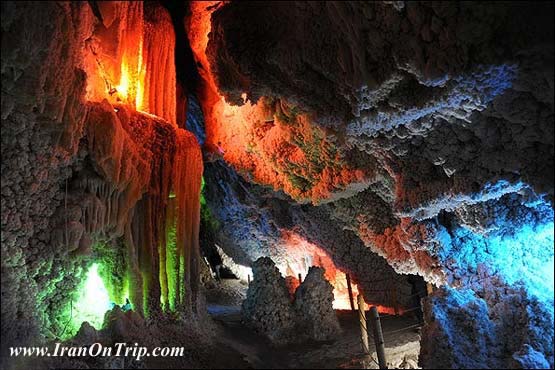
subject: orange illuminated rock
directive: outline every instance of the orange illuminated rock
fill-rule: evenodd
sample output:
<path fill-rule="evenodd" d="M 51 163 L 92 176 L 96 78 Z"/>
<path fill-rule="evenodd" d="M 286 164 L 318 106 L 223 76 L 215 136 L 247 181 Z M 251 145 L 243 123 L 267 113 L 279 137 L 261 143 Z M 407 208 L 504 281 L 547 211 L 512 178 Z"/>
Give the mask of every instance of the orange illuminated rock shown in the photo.
<path fill-rule="evenodd" d="M 333 286 L 333 309 L 347 310 L 351 309 L 345 272 L 337 268 L 330 255 L 321 248 L 314 244 L 309 242 L 294 232 L 282 230 L 282 235 L 284 243 L 289 259 L 286 267 L 277 265 L 283 271 L 287 273 L 286 281 L 292 281 L 288 289 L 296 289 L 299 285 L 297 276 L 300 274 L 304 280 L 311 266 L 323 267 L 325 279 Z M 382 305 L 377 305 L 379 312 L 393 314 L 395 311 L 394 307 L 390 307 Z M 359 288 L 356 283 L 351 283 L 352 286 L 353 298 L 355 302 L 359 294 Z M 366 303 L 368 307 L 375 305 L 369 298 Z M 397 311 L 402 312 L 400 308 Z"/>
<path fill-rule="evenodd" d="M 163 118 L 172 124 L 176 124 L 175 41 L 175 36 L 170 16 L 164 7 L 150 3 L 134 2 L 111 2 L 99 4 L 99 10 L 103 17 L 104 22 L 96 24 L 93 36 L 88 40 L 84 55 L 84 67 L 87 74 L 87 101 L 100 101 L 107 99 L 114 104 L 124 104 L 134 108 Z"/>
<path fill-rule="evenodd" d="M 202 78 L 200 93 L 201 104 L 206 124 L 206 140 L 205 149 L 229 163 L 246 179 L 284 191 L 298 201 L 315 203 L 341 196 L 367 183 L 372 174 L 368 171 L 354 167 L 345 158 L 346 153 L 342 150 L 337 138 L 332 132 L 313 123 L 309 114 L 282 98 L 263 97 L 255 103 L 247 100 L 244 93 L 240 106 L 229 103 L 219 92 L 216 79 L 212 72 L 209 59 L 205 53 L 211 29 L 210 15 L 218 6 L 203 2 L 192 2 L 191 7 L 192 14 L 188 23 L 188 33 L 192 50 L 197 61 L 201 66 L 199 72 Z"/>

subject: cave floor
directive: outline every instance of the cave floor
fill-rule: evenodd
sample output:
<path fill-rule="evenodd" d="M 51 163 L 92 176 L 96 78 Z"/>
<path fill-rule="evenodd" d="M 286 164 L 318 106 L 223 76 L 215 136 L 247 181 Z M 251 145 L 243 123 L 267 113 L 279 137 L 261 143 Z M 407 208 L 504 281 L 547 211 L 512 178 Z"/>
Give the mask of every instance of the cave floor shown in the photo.
<path fill-rule="evenodd" d="M 360 330 L 357 312 L 345 311 L 336 311 L 342 328 L 342 334 L 333 342 L 308 343 L 301 345 L 292 345 L 281 348 L 273 348 L 267 339 L 259 335 L 243 324 L 241 320 L 240 306 L 234 305 L 208 304 L 208 312 L 221 330 L 218 347 L 222 349 L 223 360 L 232 362 L 236 364 L 243 362 L 245 368 L 359 368 L 378 368 L 377 364 L 371 359 L 365 359 L 362 350 L 360 338 Z M 389 367 L 404 368 L 416 368 L 420 349 L 418 328 L 413 328 L 417 323 L 416 318 L 410 315 L 402 316 L 390 316 L 386 315 L 381 318 L 387 357 Z M 229 362 L 217 361 L 222 363 L 222 368 L 229 368 Z M 374 345 L 370 334 L 370 347 L 373 352 Z M 233 351 L 238 358 L 233 358 Z M 374 352 L 371 357 L 376 358 Z"/>

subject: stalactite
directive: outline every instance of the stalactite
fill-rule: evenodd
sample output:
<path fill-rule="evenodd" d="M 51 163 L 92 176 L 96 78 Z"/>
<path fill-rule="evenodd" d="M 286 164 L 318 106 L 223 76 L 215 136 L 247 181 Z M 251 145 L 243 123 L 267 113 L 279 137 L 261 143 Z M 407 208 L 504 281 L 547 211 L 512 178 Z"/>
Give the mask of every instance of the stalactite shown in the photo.
<path fill-rule="evenodd" d="M 198 274 L 199 251 L 200 191 L 203 166 L 200 148 L 194 135 L 159 118 L 131 110 L 125 106 L 117 106 L 117 113 L 108 102 L 91 104 L 88 125 L 88 146 L 97 174 L 85 172 L 79 182 L 87 194 L 89 201 L 83 204 L 83 220 L 88 234 L 107 234 L 107 239 L 123 235 L 126 248 L 127 279 L 129 283 L 129 297 L 136 310 L 146 315 L 151 315 L 161 310 L 195 310 L 196 298 L 199 289 Z"/>
<path fill-rule="evenodd" d="M 107 99 L 112 103 L 122 103 L 134 108 L 163 118 L 172 124 L 176 124 L 176 82 L 175 59 L 175 34 L 171 18 L 166 9 L 159 4 L 138 2 L 101 2 L 98 7 L 103 17 L 103 23 L 97 24 L 94 35 L 89 42 L 84 64 L 88 75 L 87 99 L 92 102 Z"/>
<path fill-rule="evenodd" d="M 175 281 L 176 287 L 174 288 L 175 296 L 179 306 L 186 307 L 192 307 L 194 312 L 196 305 L 196 298 L 199 288 L 199 280 L 198 264 L 200 259 L 199 242 L 198 236 L 200 221 L 200 193 L 202 172 L 203 168 L 200 148 L 194 136 L 185 130 L 177 129 L 176 154 L 173 166 L 174 181 L 173 188 L 175 195 L 176 252 L 179 265 L 174 267 L 177 274 Z"/>
<path fill-rule="evenodd" d="M 144 91 L 144 98 L 142 107 L 140 109 L 156 115 L 165 119 L 171 123 L 176 124 L 176 79 L 174 47 L 175 43 L 175 35 L 171 18 L 167 10 L 160 5 L 148 3 L 145 6 L 145 25 L 143 55 L 143 59 L 145 68 Z"/>
<path fill-rule="evenodd" d="M 142 287 L 143 285 L 141 272 L 139 266 L 137 249 L 135 245 L 135 241 L 132 236 L 136 233 L 136 225 L 133 224 L 134 217 L 128 220 L 125 230 L 125 238 L 124 238 L 126 249 L 126 253 L 125 257 L 127 270 L 127 278 L 129 282 L 129 298 L 137 312 L 143 312 L 143 294 Z"/>
<path fill-rule="evenodd" d="M 125 4 L 121 9 L 123 14 L 119 19 L 123 20 L 119 30 L 117 67 L 120 66 L 119 84 L 117 87 L 123 101 L 138 109 L 141 107 L 144 94 L 144 90 L 143 83 L 145 71 L 143 63 L 143 44 L 144 14 L 143 3 L 139 2 L 132 2 Z"/>
<path fill-rule="evenodd" d="M 160 310 L 160 303 L 162 291 L 160 277 L 161 264 L 160 253 L 161 245 L 165 245 L 164 237 L 166 227 L 165 223 L 166 217 L 165 215 L 172 182 L 172 160 L 174 156 L 175 135 L 170 126 L 158 124 L 151 127 L 153 134 L 150 141 L 150 149 L 153 154 L 151 165 L 151 174 L 148 192 L 137 206 L 140 228 L 139 240 L 140 266 L 143 277 L 144 312 L 148 314 Z"/>

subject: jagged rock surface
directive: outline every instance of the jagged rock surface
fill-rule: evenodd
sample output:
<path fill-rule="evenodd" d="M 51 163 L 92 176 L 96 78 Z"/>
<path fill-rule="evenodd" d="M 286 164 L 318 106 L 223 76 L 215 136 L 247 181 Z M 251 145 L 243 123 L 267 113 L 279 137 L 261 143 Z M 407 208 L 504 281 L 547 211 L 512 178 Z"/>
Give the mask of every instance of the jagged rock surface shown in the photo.
<path fill-rule="evenodd" d="M 80 51 L 84 46 L 84 40 L 92 35 L 93 17 L 86 4 L 72 3 L 53 3 L 41 4 L 41 11 L 37 12 L 33 3 L 2 3 L 2 63 L 2 171 L 2 234 L 2 356 L 10 343 L 35 344 L 40 337 L 40 328 L 51 327 L 49 315 L 40 316 L 39 312 L 49 313 L 60 309 L 69 291 L 77 287 L 78 279 L 73 278 L 82 266 L 82 262 L 68 260 L 66 248 L 50 243 L 51 222 L 55 212 L 64 202 L 66 184 L 78 160 L 77 153 L 84 126 L 86 109 L 83 103 L 86 76 L 80 68 Z M 50 292 L 46 297 L 43 292 Z"/>
<path fill-rule="evenodd" d="M 335 312 L 332 307 L 333 299 L 333 286 L 324 278 L 324 269 L 317 267 L 311 267 L 305 279 L 296 290 L 294 305 L 297 312 L 300 332 L 304 332 L 310 338 L 319 341 L 331 340 L 337 337 L 341 329 Z"/>
<path fill-rule="evenodd" d="M 253 240 L 282 241 L 280 229 L 293 230 L 326 249 L 362 286 L 379 258 L 362 258 L 369 250 L 380 256 L 398 273 L 418 274 L 436 285 L 471 291 L 481 297 L 480 310 L 499 313 L 498 307 L 514 300 L 511 289 L 520 290 L 523 303 L 528 295 L 538 298 L 536 319 L 521 327 L 519 318 L 500 314 L 478 319 L 485 326 L 508 329 L 513 324 L 520 339 L 497 352 L 478 348 L 482 342 L 492 340 L 487 331 L 474 330 L 472 337 L 453 343 L 442 358 L 457 358 L 458 346 L 478 355 L 474 366 L 498 365 L 500 357 L 518 359 L 522 364 L 503 362 L 503 366 L 553 365 L 553 353 L 544 347 L 553 345 L 553 336 L 545 332 L 542 343 L 534 338 L 552 326 L 553 287 L 534 277 L 538 270 L 550 280 L 552 272 L 554 162 L 553 125 L 553 3 L 543 3 L 530 7 L 523 3 L 347 2 L 314 3 L 193 3 L 188 36 L 202 75 L 201 104 L 206 122 L 206 151 L 224 159 L 231 169 L 209 168 L 221 178 L 235 179 L 238 173 L 247 183 L 231 188 L 220 182 L 208 200 L 215 210 L 225 201 L 233 207 L 216 215 L 221 221 L 233 223 L 227 247 L 248 262 L 245 249 L 258 256 L 268 252 Z M 446 332 L 462 333 L 470 318 L 457 316 L 457 291 L 447 290 L 445 320 L 437 320 Z M 441 366 L 441 358 L 422 353 L 426 366 Z M 435 340 L 425 332 L 423 343 Z M 249 22 L 236 23 L 238 15 Z M 507 290 L 492 287 L 505 285 Z"/>
<path fill-rule="evenodd" d="M 188 289 L 187 298 L 177 299 L 185 311 L 202 311 L 202 300 L 197 298 L 199 290 L 197 281 L 199 202 L 202 162 L 200 149 L 193 135 L 158 117 L 135 111 L 135 106 L 111 104 L 92 94 L 91 86 L 104 76 L 89 70 L 94 45 L 103 29 L 106 43 L 103 50 L 116 49 L 118 73 L 131 47 L 140 50 L 140 44 L 128 41 L 141 33 L 144 14 L 140 3 L 112 2 L 103 4 L 56 2 L 4 2 L 2 6 L 2 341 L 2 362 L 9 346 L 38 344 L 70 334 L 71 308 L 88 269 L 95 260 L 114 263 L 109 279 L 116 288 L 112 293 L 122 299 L 124 275 L 129 277 L 130 299 L 140 314 L 160 313 L 160 296 L 167 296 L 168 284 Z M 170 190 L 175 194 L 174 200 L 181 211 L 168 221 L 176 224 L 178 255 L 187 252 L 188 257 L 183 259 L 188 274 L 179 281 L 160 286 L 158 266 L 158 242 L 164 243 L 166 210 L 176 206 L 168 201 Z M 168 62 L 173 67 L 173 40 L 169 35 L 162 41 L 150 40 L 172 53 L 149 60 L 152 70 L 163 71 Z M 172 27 L 170 19 L 159 14 L 159 4 L 146 11 L 150 24 L 163 20 L 166 26 Z M 96 92 L 113 100 L 102 80 Z"/>
<path fill-rule="evenodd" d="M 247 297 L 242 306 L 242 314 L 245 321 L 258 332 L 264 334 L 274 345 L 282 345 L 293 342 L 296 336 L 295 327 L 295 313 L 291 304 L 288 291 L 283 278 L 271 259 L 266 257 L 256 260 L 252 266 L 254 278 L 249 287 L 247 293 Z"/>

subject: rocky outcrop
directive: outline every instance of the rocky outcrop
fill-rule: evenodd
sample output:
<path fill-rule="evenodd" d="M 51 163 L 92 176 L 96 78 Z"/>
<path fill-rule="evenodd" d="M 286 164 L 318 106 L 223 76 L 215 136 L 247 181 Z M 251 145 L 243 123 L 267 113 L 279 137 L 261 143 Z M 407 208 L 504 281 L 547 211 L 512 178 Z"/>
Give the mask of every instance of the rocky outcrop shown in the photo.
<path fill-rule="evenodd" d="M 296 290 L 294 305 L 297 312 L 299 325 L 299 331 L 306 334 L 310 339 L 321 341 L 332 340 L 337 337 L 341 330 L 336 314 L 332 307 L 334 297 L 333 292 L 333 286 L 324 278 L 324 269 L 317 267 L 311 267 L 305 279 Z"/>
<path fill-rule="evenodd" d="M 245 321 L 258 332 L 265 335 L 274 345 L 282 345 L 293 342 L 297 334 L 295 333 L 296 316 L 290 301 L 289 294 L 284 279 L 281 275 L 271 259 L 263 257 L 254 262 L 252 266 L 253 272 L 253 280 L 249 286 L 246 299 L 242 305 L 242 314 Z"/>
<path fill-rule="evenodd" d="M 547 321 L 553 320 L 553 315 L 541 300 L 529 295 L 524 289 L 517 290 L 499 282 L 492 282 L 486 297 L 481 297 L 482 292 L 476 293 L 468 289 L 455 290 L 447 288 L 440 291 L 426 302 L 428 315 L 425 319 L 428 324 L 424 329 L 420 361 L 423 367 L 468 368 L 487 366 L 501 368 L 550 368 L 554 352 L 549 343 L 553 342 L 553 333 Z M 536 320 L 537 325 L 529 325 Z M 506 352 L 513 354 L 507 358 Z M 540 317 L 547 315 L 546 320 Z M 473 351 L 471 356 L 469 351 Z"/>
<path fill-rule="evenodd" d="M 311 267 L 305 280 L 297 287 L 292 298 L 289 291 L 294 285 L 288 285 L 271 259 L 267 257 L 260 257 L 253 265 L 254 279 L 249 286 L 247 297 L 242 306 L 243 317 L 247 323 L 257 331 L 268 337 L 272 344 L 279 346 L 294 343 L 298 343 L 308 340 L 324 341 L 333 340 L 342 331 L 332 306 L 333 298 L 333 286 L 324 278 L 324 269 L 317 267 Z"/>

